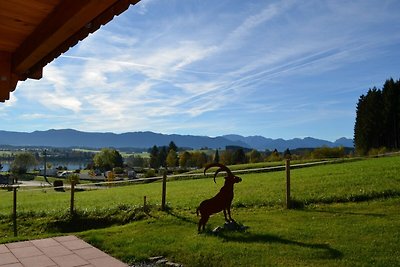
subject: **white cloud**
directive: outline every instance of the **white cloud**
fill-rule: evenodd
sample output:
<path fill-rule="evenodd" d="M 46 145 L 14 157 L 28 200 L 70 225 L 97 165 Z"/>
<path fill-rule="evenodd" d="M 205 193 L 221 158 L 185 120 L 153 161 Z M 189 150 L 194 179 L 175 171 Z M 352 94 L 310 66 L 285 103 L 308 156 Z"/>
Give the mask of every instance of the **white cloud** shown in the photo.
<path fill-rule="evenodd" d="M 400 44 L 400 26 L 395 26 L 399 16 L 387 10 L 394 10 L 395 2 L 385 2 L 379 5 L 374 2 L 308 1 L 301 4 L 295 1 L 239 1 L 235 2 L 195 1 L 142 1 L 89 37 L 45 68 L 43 80 L 24 82 L 18 90 L 18 102 L 15 95 L 7 104 L 14 107 L 23 104 L 38 105 L 40 111 L 21 114 L 24 119 L 40 119 L 41 115 L 48 113 L 59 117 L 62 125 L 89 130 L 127 131 L 132 130 L 176 131 L 184 129 L 201 132 L 222 131 L 257 131 L 256 122 L 277 129 L 286 123 L 294 128 L 324 120 L 330 115 L 314 102 L 324 103 L 340 114 L 340 108 L 325 100 L 335 96 L 340 107 L 341 99 L 358 94 L 362 86 L 355 84 L 357 91 L 341 84 L 341 78 L 349 80 L 343 73 L 350 68 L 361 68 L 388 52 L 385 47 Z M 346 93 L 333 96 L 331 92 L 346 87 Z M 279 115 L 285 109 L 291 112 L 291 117 L 285 118 Z M 41 117 L 53 124 L 57 117 Z M 308 92 L 319 93 L 318 97 L 307 97 Z M 318 111 L 321 116 L 306 117 Z M 352 81 L 361 79 L 355 73 Z M 9 111 L 3 104 L 1 111 Z M 244 123 L 249 129 L 240 128 Z"/>

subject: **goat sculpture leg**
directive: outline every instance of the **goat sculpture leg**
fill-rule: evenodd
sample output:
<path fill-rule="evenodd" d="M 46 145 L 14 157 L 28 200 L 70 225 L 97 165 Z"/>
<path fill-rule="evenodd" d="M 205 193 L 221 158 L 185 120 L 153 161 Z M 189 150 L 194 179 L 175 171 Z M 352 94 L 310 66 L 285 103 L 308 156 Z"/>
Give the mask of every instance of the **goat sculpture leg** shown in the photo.
<path fill-rule="evenodd" d="M 231 212 L 230 207 L 227 208 L 228 212 L 229 220 L 230 222 L 234 222 L 234 220 L 231 216 Z"/>
<path fill-rule="evenodd" d="M 225 221 L 228 222 L 230 221 L 227 216 L 227 210 L 225 209 L 223 209 L 224 217 L 225 217 Z M 228 207 L 228 212 L 230 218 L 230 211 Z"/>
<path fill-rule="evenodd" d="M 204 216 L 202 215 L 199 221 L 198 226 L 198 232 L 202 231 L 200 230 L 204 231 L 205 230 L 205 226 L 209 219 L 209 216 Z"/>

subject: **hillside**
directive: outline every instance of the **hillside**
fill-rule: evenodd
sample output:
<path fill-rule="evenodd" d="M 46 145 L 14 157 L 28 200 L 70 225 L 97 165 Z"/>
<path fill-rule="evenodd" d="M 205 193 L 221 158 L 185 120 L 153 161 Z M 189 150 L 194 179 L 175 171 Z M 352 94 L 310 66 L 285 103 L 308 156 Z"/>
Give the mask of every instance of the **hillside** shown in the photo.
<path fill-rule="evenodd" d="M 338 146 L 352 147 L 354 142 L 350 139 L 342 138 L 334 142 L 307 137 L 303 139 L 297 138 L 288 140 L 280 139 L 272 139 L 259 136 L 253 136 L 245 137 L 238 135 L 227 135 L 215 137 L 187 135 L 165 134 L 150 132 L 132 132 L 117 134 L 113 133 L 85 132 L 69 129 L 53 130 L 46 130 L 48 131 L 20 132 L 0 131 L 0 145 L 25 146 L 73 147 L 99 148 L 106 147 L 113 147 L 120 148 L 125 147 L 144 148 L 148 148 L 154 145 L 161 146 L 167 145 L 172 141 L 179 147 L 183 147 L 197 149 L 205 147 L 216 149 L 222 149 L 226 146 L 238 146 L 263 150 L 267 149 L 271 150 L 275 149 L 282 151 L 288 148 L 293 149 L 301 147 L 307 147 L 311 148 L 325 146 L 333 147 Z"/>

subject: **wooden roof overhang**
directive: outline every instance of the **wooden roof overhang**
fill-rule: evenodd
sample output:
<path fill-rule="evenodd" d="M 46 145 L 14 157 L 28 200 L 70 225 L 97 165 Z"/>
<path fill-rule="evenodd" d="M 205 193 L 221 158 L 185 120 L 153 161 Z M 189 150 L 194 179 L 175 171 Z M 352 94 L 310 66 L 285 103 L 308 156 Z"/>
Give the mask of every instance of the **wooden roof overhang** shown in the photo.
<path fill-rule="evenodd" d="M 37 79 L 42 78 L 43 67 L 95 31 L 101 26 L 112 20 L 114 16 L 118 15 L 128 9 L 131 4 L 135 4 L 141 0 L 0 0 L 0 102 L 8 100 L 11 92 L 15 90 L 18 81 L 23 81 L 28 78 Z"/>

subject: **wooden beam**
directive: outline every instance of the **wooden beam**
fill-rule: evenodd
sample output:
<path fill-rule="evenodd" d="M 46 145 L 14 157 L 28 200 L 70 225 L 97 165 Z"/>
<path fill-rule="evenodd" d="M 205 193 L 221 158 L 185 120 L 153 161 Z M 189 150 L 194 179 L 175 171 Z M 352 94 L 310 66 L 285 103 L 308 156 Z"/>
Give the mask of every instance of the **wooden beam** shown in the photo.
<path fill-rule="evenodd" d="M 14 54 L 12 67 L 14 72 L 23 78 L 29 77 L 31 71 L 37 71 L 30 69 L 34 66 L 52 51 L 58 47 L 66 40 L 88 24 L 92 19 L 96 17 L 118 0 L 65 0 L 58 5 L 48 17 L 42 21 L 36 29 L 16 51 Z"/>
<path fill-rule="evenodd" d="M 12 56 L 11 53 L 7 52 L 0 51 L 0 101 L 3 102 L 9 99 L 11 80 L 11 60 Z"/>
<path fill-rule="evenodd" d="M 10 92 L 14 91 L 18 81 L 22 81 L 28 78 L 38 79 L 42 78 L 43 67 L 93 32 L 113 19 L 113 17 L 123 12 L 131 5 L 135 4 L 141 0 L 62 0 L 43 21 L 37 25 L 33 31 L 22 43 L 16 50 L 8 51 L 0 51 L 0 103 L 8 99 Z M 29 25 L 18 24 L 14 30 L 16 34 L 21 29 L 17 27 L 29 27 Z M 3 28 L 0 27 L 3 33 L 10 29 L 9 27 Z M 42 6 L 41 9 L 49 9 L 51 6 Z"/>

